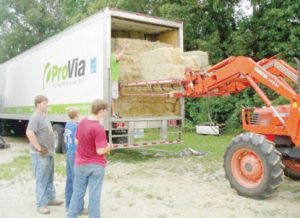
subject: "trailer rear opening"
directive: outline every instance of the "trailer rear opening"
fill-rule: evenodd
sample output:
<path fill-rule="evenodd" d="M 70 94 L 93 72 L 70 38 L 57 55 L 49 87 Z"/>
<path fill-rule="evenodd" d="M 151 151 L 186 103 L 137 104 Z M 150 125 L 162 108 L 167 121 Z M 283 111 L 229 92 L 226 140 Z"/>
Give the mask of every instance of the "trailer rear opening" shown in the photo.
<path fill-rule="evenodd" d="M 116 110 L 122 117 L 122 119 L 116 119 L 112 122 L 111 129 L 111 139 L 114 145 L 113 148 L 124 148 L 154 145 L 156 144 L 177 143 L 181 142 L 181 125 L 173 126 L 172 129 L 168 129 L 168 121 L 178 119 L 182 124 L 183 101 L 175 100 L 176 101 L 159 98 L 148 98 L 126 97 L 121 96 L 116 102 Z M 180 28 L 172 26 L 154 24 L 150 22 L 133 20 L 127 18 L 116 16 L 111 17 L 111 52 L 114 52 L 117 47 L 125 43 L 126 41 L 130 43 L 130 47 L 120 62 L 121 68 L 121 83 L 140 80 L 144 79 L 141 62 L 141 57 L 143 53 L 148 52 L 161 47 L 179 48 L 181 44 L 180 32 Z M 134 15 L 143 18 L 144 15 L 136 14 Z M 158 18 L 150 18 L 158 22 Z"/>

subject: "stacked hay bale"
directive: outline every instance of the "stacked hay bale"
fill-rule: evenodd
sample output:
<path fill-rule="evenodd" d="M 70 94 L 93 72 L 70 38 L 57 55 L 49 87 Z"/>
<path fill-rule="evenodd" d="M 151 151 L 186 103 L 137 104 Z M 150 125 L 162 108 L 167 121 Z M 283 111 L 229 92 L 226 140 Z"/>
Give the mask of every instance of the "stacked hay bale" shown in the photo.
<path fill-rule="evenodd" d="M 208 56 L 207 52 L 199 51 L 191 51 L 187 52 L 183 52 L 182 57 L 182 63 L 185 67 L 189 67 L 193 70 L 199 71 L 203 72 L 204 71 L 208 68 L 209 64 L 208 60 Z"/>
<path fill-rule="evenodd" d="M 141 54 L 141 71 L 143 76 L 146 81 L 151 80 L 163 79 L 180 78 L 184 77 L 185 66 L 181 64 L 182 60 L 180 51 L 178 48 L 164 47 L 162 48 L 158 48 Z"/>
<path fill-rule="evenodd" d="M 169 44 L 136 39 L 114 38 L 112 41 L 112 51 L 128 42 L 130 43 L 130 46 L 120 62 L 120 75 L 121 83 L 133 82 L 175 78 L 184 78 L 184 72 L 186 67 L 189 67 L 195 70 L 203 70 L 208 64 L 208 58 L 207 53 L 199 51 L 189 52 L 182 54 L 178 48 L 174 48 Z M 116 102 L 116 108 L 117 112 L 126 117 L 165 116 L 176 116 L 180 115 L 180 100 L 174 98 L 146 97 L 121 97 Z M 139 89 L 135 88 L 134 92 L 138 92 Z M 141 91 L 146 92 L 144 91 L 141 87 Z"/>

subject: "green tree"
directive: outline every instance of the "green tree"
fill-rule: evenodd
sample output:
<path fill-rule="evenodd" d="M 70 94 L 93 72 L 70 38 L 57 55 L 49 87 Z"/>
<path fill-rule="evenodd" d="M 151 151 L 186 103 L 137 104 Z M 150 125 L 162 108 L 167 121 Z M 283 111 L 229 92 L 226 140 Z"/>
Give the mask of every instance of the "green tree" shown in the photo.
<path fill-rule="evenodd" d="M 205 0 L 201 1 L 193 0 L 183 0 L 179 1 L 161 1 L 165 3 L 159 8 L 158 15 L 170 19 L 178 19 L 184 21 L 184 44 L 186 50 L 196 50 L 200 49 L 209 53 L 211 62 L 215 63 L 225 58 L 229 55 L 227 49 L 232 31 L 236 31 L 236 20 L 234 19 L 235 7 L 239 1 L 235 0 L 221 1 L 223 0 Z"/>
<path fill-rule="evenodd" d="M 7 0 L 0 3 L 0 63 L 14 56 L 53 35 L 64 28 L 64 15 L 59 1 L 51 0 Z"/>
<path fill-rule="evenodd" d="M 272 1 L 265 0 L 253 1 L 252 2 L 254 9 L 253 16 L 243 19 L 239 24 L 239 31 L 232 34 L 232 41 L 240 42 L 239 37 L 246 39 L 243 45 L 243 50 L 246 50 L 246 54 L 257 60 L 275 55 L 275 54 L 282 53 L 284 58 L 292 61 L 292 57 L 300 57 L 300 51 L 299 43 L 300 37 L 300 20 L 299 15 L 300 1 L 294 0 L 284 1 L 274 0 Z M 232 49 L 233 50 L 240 51 L 238 43 L 234 43 Z"/>
<path fill-rule="evenodd" d="M 132 0 L 65 0 L 63 6 L 65 15 L 67 16 L 67 24 L 70 25 L 75 23 L 83 19 L 88 16 L 89 16 L 106 7 L 108 7 L 120 9 L 128 11 L 130 11 L 142 13 L 150 13 L 151 11 L 151 1 L 147 0 L 138 0 L 140 1 Z"/>

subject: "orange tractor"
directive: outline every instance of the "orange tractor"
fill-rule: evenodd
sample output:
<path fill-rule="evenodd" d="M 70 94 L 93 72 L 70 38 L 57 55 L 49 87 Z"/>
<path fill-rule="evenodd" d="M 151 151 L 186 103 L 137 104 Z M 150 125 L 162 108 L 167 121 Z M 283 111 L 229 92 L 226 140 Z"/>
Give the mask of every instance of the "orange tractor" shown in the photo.
<path fill-rule="evenodd" d="M 278 187 L 282 183 L 283 172 L 287 176 L 294 179 L 300 179 L 300 113 L 299 109 L 300 103 L 300 90 L 296 91 L 293 89 L 288 81 L 297 83 L 298 77 L 297 70 L 293 68 L 285 62 L 274 57 L 257 62 L 247 57 L 240 56 L 238 57 L 230 57 L 215 65 L 205 72 L 194 72 L 187 68 L 185 74 L 185 79 L 174 79 L 140 82 L 133 82 L 121 85 L 121 91 L 122 95 L 133 96 L 152 96 L 186 98 L 199 98 L 215 96 L 224 96 L 240 92 L 251 86 L 257 93 L 266 106 L 262 108 L 244 108 L 242 112 L 242 118 L 243 128 L 246 132 L 234 137 L 232 141 L 228 147 L 224 156 L 224 166 L 226 177 L 229 180 L 231 187 L 235 189 L 240 195 L 260 199 L 269 197 Z M 272 106 L 272 103 L 267 96 L 259 86 L 259 84 L 263 84 L 290 102 L 288 105 Z M 147 87 L 147 90 L 156 90 L 158 86 L 161 92 L 129 93 L 125 90 L 129 87 Z M 173 88 L 166 93 L 166 87 Z"/>

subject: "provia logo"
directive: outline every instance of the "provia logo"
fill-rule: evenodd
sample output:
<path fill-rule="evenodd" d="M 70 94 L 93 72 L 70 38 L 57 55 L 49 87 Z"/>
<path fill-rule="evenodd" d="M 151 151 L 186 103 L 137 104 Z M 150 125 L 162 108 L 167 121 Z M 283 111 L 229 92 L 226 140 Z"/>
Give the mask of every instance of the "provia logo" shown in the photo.
<path fill-rule="evenodd" d="M 69 60 L 67 64 L 62 66 L 55 65 L 48 62 L 45 65 L 44 70 L 43 89 L 45 88 L 45 84 L 52 84 L 68 80 L 69 79 L 80 77 L 84 76 L 86 71 L 86 61 L 84 60 L 80 60 L 80 62 L 78 58 L 76 58 L 72 60 Z"/>

